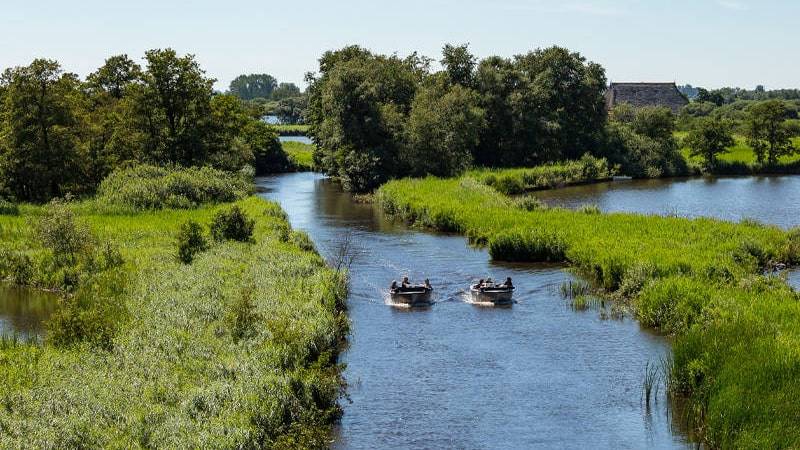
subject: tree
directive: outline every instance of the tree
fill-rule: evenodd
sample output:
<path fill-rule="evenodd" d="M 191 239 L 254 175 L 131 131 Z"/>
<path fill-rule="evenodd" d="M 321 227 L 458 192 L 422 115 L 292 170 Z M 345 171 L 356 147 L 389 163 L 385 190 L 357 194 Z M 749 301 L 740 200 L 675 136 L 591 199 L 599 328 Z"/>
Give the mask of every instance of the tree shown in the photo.
<path fill-rule="evenodd" d="M 310 79 L 308 109 L 307 113 L 312 133 L 320 149 L 315 158 L 325 172 L 339 177 L 347 188 L 357 191 L 370 190 L 398 172 L 398 154 L 402 144 L 404 124 L 410 110 L 419 79 L 414 62 L 394 56 L 375 55 L 359 46 L 350 46 L 334 52 L 326 52 L 320 60 L 320 74 Z"/>
<path fill-rule="evenodd" d="M 0 109 L 0 184 L 19 200 L 32 201 L 45 201 L 71 192 L 82 191 L 83 182 L 80 178 L 79 162 L 80 128 L 78 109 L 81 104 L 80 84 L 76 74 L 64 73 L 56 60 L 36 59 L 29 66 L 7 69 L 0 78 L 0 84 L 3 94 Z"/>
<path fill-rule="evenodd" d="M 443 56 L 441 63 L 445 70 L 449 78 L 450 83 L 456 84 L 467 87 L 473 86 L 475 68 L 477 64 L 476 58 L 469 52 L 468 44 L 454 46 L 448 43 L 443 49 Z"/>
<path fill-rule="evenodd" d="M 479 98 L 476 92 L 457 84 L 448 87 L 442 82 L 420 89 L 414 100 L 406 129 L 407 145 L 402 157 L 409 175 L 416 176 L 432 175 L 441 176 L 455 176 L 466 170 L 472 162 L 472 153 L 477 144 L 482 129 L 485 124 L 483 111 L 479 106 Z"/>
<path fill-rule="evenodd" d="M 786 124 L 787 110 L 785 104 L 779 100 L 769 100 L 752 105 L 748 110 L 749 114 L 746 125 L 747 133 L 747 142 L 753 149 L 760 164 L 766 160 L 768 164 L 775 165 L 780 157 L 793 154 L 797 151 L 792 142 L 791 137 L 792 133 Z"/>
<path fill-rule="evenodd" d="M 277 107 L 274 111 L 275 114 L 282 123 L 289 124 L 296 124 L 302 122 L 308 104 L 308 100 L 306 96 L 302 96 L 298 97 L 292 97 L 283 99 L 279 101 Z"/>
<path fill-rule="evenodd" d="M 728 148 L 735 144 L 732 131 L 732 124 L 728 121 L 717 118 L 702 118 L 697 121 L 694 128 L 690 132 L 685 141 L 685 145 L 689 147 L 691 151 L 691 156 L 699 156 L 703 158 L 707 168 L 712 169 L 716 167 L 717 155 L 728 152 Z"/>
<path fill-rule="evenodd" d="M 111 57 L 107 59 L 102 67 L 87 77 L 87 86 L 93 90 L 106 92 L 112 97 L 116 99 L 121 99 L 127 86 L 140 79 L 141 75 L 141 67 L 124 54 Z"/>
<path fill-rule="evenodd" d="M 229 93 L 238 97 L 244 100 L 251 100 L 257 98 L 271 98 L 273 91 L 277 85 L 277 80 L 272 76 L 268 74 L 250 74 L 248 75 L 240 75 L 233 80 L 229 86 Z"/>
<path fill-rule="evenodd" d="M 204 163 L 208 158 L 207 138 L 210 131 L 211 103 L 214 79 L 206 78 L 192 54 L 180 57 L 171 49 L 146 51 L 147 68 L 142 75 L 142 83 L 131 85 L 127 106 L 131 107 L 127 114 L 134 123 L 130 124 L 145 136 L 143 153 L 144 158 L 154 162 L 179 164 L 187 166 Z"/>
<path fill-rule="evenodd" d="M 298 97 L 302 95 L 300 88 L 293 83 L 280 83 L 274 90 L 271 95 L 271 99 L 278 101 L 286 99 Z"/>

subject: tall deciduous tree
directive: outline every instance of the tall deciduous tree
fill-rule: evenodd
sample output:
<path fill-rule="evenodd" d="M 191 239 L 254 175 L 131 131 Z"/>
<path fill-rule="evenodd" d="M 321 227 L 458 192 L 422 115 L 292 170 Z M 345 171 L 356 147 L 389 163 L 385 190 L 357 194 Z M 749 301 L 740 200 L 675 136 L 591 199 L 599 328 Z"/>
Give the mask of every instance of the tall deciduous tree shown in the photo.
<path fill-rule="evenodd" d="M 273 92 L 277 85 L 277 80 L 272 76 L 268 74 L 251 74 L 247 75 L 240 75 L 233 80 L 229 86 L 229 92 L 244 100 L 251 100 L 257 98 L 271 98 Z"/>
<path fill-rule="evenodd" d="M 459 84 L 448 86 L 443 83 L 434 82 L 418 91 L 413 103 L 406 130 L 406 148 L 402 154 L 402 159 L 409 175 L 422 176 L 429 174 L 439 176 L 452 176 L 460 174 L 468 168 L 472 162 L 472 151 L 477 145 L 480 134 L 485 123 L 484 112 L 479 106 L 479 97 L 476 92 Z"/>
<path fill-rule="evenodd" d="M 477 64 L 477 60 L 469 51 L 468 44 L 464 44 L 457 46 L 446 44 L 442 52 L 443 56 L 441 62 L 448 76 L 451 83 L 467 87 L 472 87 L 474 80 L 474 72 Z"/>
<path fill-rule="evenodd" d="M 768 164 L 775 165 L 780 157 L 792 154 L 797 151 L 791 140 L 792 133 L 786 124 L 787 112 L 785 104 L 779 100 L 771 100 L 754 104 L 749 109 L 749 115 L 746 126 L 748 144 L 754 149 L 758 162 L 762 163 L 766 160 Z"/>
<path fill-rule="evenodd" d="M 0 79 L 3 93 L 0 111 L 0 181 L 10 193 L 21 200 L 42 201 L 80 189 L 81 182 L 78 157 L 80 144 L 79 133 L 81 126 L 77 110 L 81 102 L 78 77 L 74 74 L 64 73 L 56 60 L 36 59 L 29 66 L 12 68 L 5 71 Z"/>
<path fill-rule="evenodd" d="M 718 155 L 728 152 L 728 148 L 735 144 L 732 129 L 732 124 L 728 121 L 717 118 L 700 118 L 685 140 L 685 145 L 689 147 L 692 156 L 698 156 L 702 157 L 707 168 L 712 169 L 716 167 Z"/>

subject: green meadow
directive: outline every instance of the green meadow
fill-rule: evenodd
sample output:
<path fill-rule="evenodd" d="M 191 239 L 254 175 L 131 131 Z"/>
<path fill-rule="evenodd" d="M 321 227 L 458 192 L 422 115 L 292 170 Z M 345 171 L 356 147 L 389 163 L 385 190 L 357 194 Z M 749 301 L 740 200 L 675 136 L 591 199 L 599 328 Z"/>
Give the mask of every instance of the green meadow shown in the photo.
<path fill-rule="evenodd" d="M 309 125 L 286 125 L 283 124 L 279 125 L 272 125 L 277 131 L 279 135 L 284 136 L 304 136 L 308 134 L 310 127 Z"/>
<path fill-rule="evenodd" d="M 315 166 L 313 161 L 314 145 L 291 141 L 284 141 L 281 144 L 294 168 L 298 171 L 313 171 Z"/>
<path fill-rule="evenodd" d="M 756 157 L 752 148 L 748 145 L 744 136 L 740 135 L 734 135 L 735 145 L 727 150 L 729 151 L 720 155 L 719 160 L 724 163 L 739 163 L 752 166 L 756 163 Z M 682 146 L 681 153 L 690 164 L 698 165 L 702 163 L 701 157 L 691 157 L 689 148 Z M 788 156 L 784 156 L 778 159 L 780 164 L 788 164 L 795 163 L 800 160 L 800 154 Z M 688 132 L 676 132 L 675 135 L 679 142 L 687 136 Z M 800 148 L 800 138 L 794 138 L 793 141 L 796 147 Z"/>
<path fill-rule="evenodd" d="M 669 389 L 675 394 L 688 397 L 691 425 L 714 448 L 768 448 L 800 446 L 800 403 L 793 401 L 800 392 L 795 381 L 800 374 L 800 307 L 797 294 L 780 277 L 764 276 L 765 269 L 779 262 L 792 263 L 800 258 L 800 234 L 753 222 L 731 223 L 717 220 L 620 214 L 599 214 L 595 207 L 579 211 L 539 208 L 532 210 L 470 177 L 447 179 L 430 178 L 392 181 L 381 187 L 376 197 L 385 210 L 400 219 L 420 226 L 465 234 L 474 244 L 488 246 L 491 257 L 500 261 L 561 262 L 570 265 L 608 295 L 630 305 L 641 322 L 675 336 L 673 362 L 667 365 Z"/>
<path fill-rule="evenodd" d="M 233 202 L 205 203 L 194 208 L 137 208 L 118 204 L 113 209 L 100 197 L 82 202 L 43 206 L 23 205 L 16 214 L 0 215 L 0 253 L 15 264 L 0 264 L 0 277 L 34 286 L 60 291 L 59 308 L 47 324 L 43 342 L 26 342 L 11 338 L 0 339 L 0 448 L 327 448 L 331 425 L 341 414 L 337 401 L 343 386 L 337 356 L 349 326 L 344 310 L 345 275 L 329 270 L 305 234 L 291 230 L 279 205 L 254 197 L 241 197 Z M 51 273 L 58 254 L 40 234 L 57 227 L 90 237 L 91 257 L 79 256 L 58 265 L 57 276 Z M 236 205 L 253 224 L 252 236 L 245 241 L 207 238 L 208 225 Z M 197 223 L 207 242 L 188 265 L 178 260 L 177 235 L 186 221 Z M 53 207 L 59 212 L 48 228 L 42 225 Z M 75 252 L 90 252 L 80 245 Z"/>

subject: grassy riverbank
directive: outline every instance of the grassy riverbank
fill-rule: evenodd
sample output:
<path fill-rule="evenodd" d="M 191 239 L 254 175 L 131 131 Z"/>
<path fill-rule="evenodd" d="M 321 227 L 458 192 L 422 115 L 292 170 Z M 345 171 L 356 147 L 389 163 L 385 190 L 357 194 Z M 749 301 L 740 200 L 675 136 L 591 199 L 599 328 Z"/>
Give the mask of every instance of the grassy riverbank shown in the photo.
<path fill-rule="evenodd" d="M 615 175 L 616 169 L 610 166 L 605 158 L 596 158 L 587 154 L 579 160 L 550 164 L 528 168 L 494 169 L 483 168 L 470 171 L 468 175 L 501 192 L 508 195 L 514 195 L 537 190 L 549 189 L 571 185 L 596 182 L 608 180 Z"/>
<path fill-rule="evenodd" d="M 800 405 L 787 399 L 796 398 L 800 367 L 800 302 L 782 280 L 760 276 L 762 268 L 775 261 L 790 262 L 798 258 L 800 243 L 797 234 L 749 222 L 736 224 L 715 220 L 616 214 L 597 214 L 556 209 L 525 211 L 508 198 L 468 177 L 460 179 L 399 180 L 384 184 L 376 197 L 386 210 L 402 219 L 426 227 L 463 233 L 476 243 L 488 245 L 492 258 L 513 261 L 561 261 L 570 263 L 605 291 L 631 304 L 642 322 L 676 335 L 670 385 L 674 391 L 691 395 L 694 424 L 712 445 L 723 447 L 775 448 L 800 446 L 800 427 L 796 426 Z"/>
<path fill-rule="evenodd" d="M 313 159 L 313 154 L 315 147 L 313 144 L 307 144 L 299 142 L 289 141 L 284 141 L 281 144 L 294 168 L 298 171 L 313 171 L 315 166 Z"/>
<path fill-rule="evenodd" d="M 306 136 L 310 128 L 310 125 L 273 125 L 277 131 L 280 136 Z"/>
<path fill-rule="evenodd" d="M 348 325 L 342 306 L 346 288 L 341 276 L 327 268 L 303 234 L 291 231 L 282 211 L 277 205 L 252 196 L 230 203 L 201 206 L 195 209 L 155 209 L 112 213 L 99 199 L 68 205 L 78 229 L 86 226 L 100 254 L 75 266 L 81 278 L 77 288 L 67 289 L 43 344 L 2 341 L 0 353 L 0 447 L 71 448 L 116 447 L 277 448 L 328 447 L 330 427 L 341 412 L 336 403 L 342 384 L 336 357 Z M 38 284 L 52 278 L 39 274 L 46 270 L 53 253 L 40 242 L 36 228 L 50 207 L 22 206 L 18 215 L 0 216 L 0 245 L 5 255 L 15 254 L 30 265 L 28 283 Z M 197 253 L 190 265 L 178 261 L 176 235 L 189 219 L 207 228 L 219 211 L 228 211 L 235 204 L 255 223 L 250 241 L 208 240 L 207 250 Z M 117 251 L 118 264 L 107 264 L 100 248 L 107 244 Z M 15 274 L 6 268 L 0 276 L 13 279 Z"/>
<path fill-rule="evenodd" d="M 753 149 L 748 145 L 744 136 L 734 135 L 735 145 L 729 148 L 727 153 L 719 155 L 718 164 L 713 173 L 721 175 L 779 174 L 800 174 L 800 154 L 780 157 L 777 164 L 773 166 L 758 163 Z M 682 147 L 681 153 L 691 168 L 698 172 L 703 165 L 702 157 L 691 157 L 690 148 Z M 689 134 L 685 132 L 676 132 L 675 135 L 679 142 Z M 800 148 L 800 138 L 794 138 L 793 141 L 796 147 Z"/>

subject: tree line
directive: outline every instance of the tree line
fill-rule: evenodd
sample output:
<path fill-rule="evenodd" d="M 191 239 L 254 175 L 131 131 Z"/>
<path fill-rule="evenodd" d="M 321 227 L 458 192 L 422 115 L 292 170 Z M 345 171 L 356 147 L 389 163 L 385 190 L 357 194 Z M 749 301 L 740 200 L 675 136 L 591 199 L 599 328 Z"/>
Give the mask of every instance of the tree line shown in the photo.
<path fill-rule="evenodd" d="M 295 124 L 302 123 L 307 103 L 307 97 L 295 83 L 281 82 L 271 75 L 262 73 L 256 74 L 239 75 L 230 83 L 228 92 L 246 101 L 253 107 L 259 109 L 262 115 L 275 115 L 283 124 Z"/>
<path fill-rule="evenodd" d="M 433 175 L 454 176 L 471 165 L 496 166 L 532 166 L 548 162 L 579 158 L 586 153 L 607 158 L 634 175 L 670 175 L 681 170 L 677 143 L 672 135 L 675 128 L 674 117 L 669 110 L 654 108 L 617 114 L 610 120 L 605 104 L 606 75 L 602 67 L 567 49 L 559 47 L 539 49 L 511 58 L 494 56 L 479 60 L 470 53 L 467 45 L 447 45 L 443 48 L 440 71 L 431 71 L 432 60 L 414 53 L 407 57 L 379 55 L 357 46 L 326 52 L 319 61 L 319 71 L 309 76 L 307 119 L 319 148 L 314 158 L 318 167 L 342 180 L 347 188 L 358 191 L 370 190 L 391 177 Z"/>
<path fill-rule="evenodd" d="M 44 201 L 70 193 L 77 195 L 91 194 L 105 177 L 117 167 L 139 162 L 159 165 L 210 166 L 226 170 L 238 170 L 252 165 L 262 172 L 286 163 L 275 130 L 260 120 L 259 113 L 234 96 L 216 94 L 213 90 L 214 80 L 206 76 L 193 55 L 179 56 L 172 48 L 146 51 L 143 67 L 125 55 L 113 56 L 83 81 L 75 73 L 65 72 L 57 61 L 36 58 L 30 65 L 6 69 L 0 77 L 0 195 L 20 201 Z"/>

